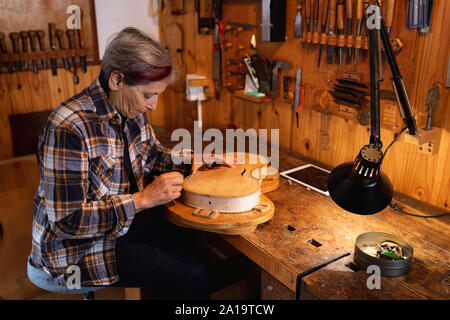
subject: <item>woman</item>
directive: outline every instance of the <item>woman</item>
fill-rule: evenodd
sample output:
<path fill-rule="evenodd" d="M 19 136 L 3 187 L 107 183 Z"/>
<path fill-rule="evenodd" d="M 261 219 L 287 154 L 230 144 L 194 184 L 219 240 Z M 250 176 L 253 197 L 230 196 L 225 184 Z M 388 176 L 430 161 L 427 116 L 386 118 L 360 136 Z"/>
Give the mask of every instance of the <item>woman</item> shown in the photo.
<path fill-rule="evenodd" d="M 56 108 L 45 124 L 40 135 L 38 149 L 41 178 L 34 202 L 33 240 L 29 263 L 34 267 L 50 273 L 58 284 L 65 285 L 70 274 L 67 269 L 74 265 L 80 268 L 82 286 L 98 286 L 151 287 L 153 296 L 157 298 L 208 298 L 205 267 L 185 251 L 189 248 L 180 230 L 173 232 L 174 226 L 155 227 L 150 231 L 143 227 L 146 209 L 167 203 L 180 196 L 184 176 L 199 166 L 185 164 L 173 165 L 172 157 L 181 156 L 161 146 L 157 140 L 145 114 L 147 110 L 155 110 L 158 96 L 176 79 L 176 71 L 168 54 L 159 44 L 137 29 L 127 28 L 116 35 L 108 45 L 103 58 L 100 75 L 89 87 Z M 150 174 L 156 176 L 151 184 L 144 186 L 144 176 Z"/>

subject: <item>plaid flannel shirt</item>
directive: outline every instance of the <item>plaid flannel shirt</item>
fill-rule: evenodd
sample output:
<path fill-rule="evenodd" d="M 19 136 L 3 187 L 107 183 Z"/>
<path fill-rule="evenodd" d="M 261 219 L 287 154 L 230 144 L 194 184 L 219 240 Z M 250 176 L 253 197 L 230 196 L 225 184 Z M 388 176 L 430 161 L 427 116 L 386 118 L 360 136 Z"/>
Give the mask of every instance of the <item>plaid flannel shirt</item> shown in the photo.
<path fill-rule="evenodd" d="M 81 268 L 81 285 L 109 285 L 119 280 L 115 260 L 115 240 L 126 234 L 135 215 L 135 208 L 123 162 L 124 148 L 120 126 L 122 118 L 116 109 L 108 101 L 106 95 L 97 78 L 89 87 L 63 103 L 55 109 L 46 122 L 40 134 L 38 146 L 38 156 L 41 173 L 40 182 L 34 201 L 34 215 L 32 235 L 32 249 L 29 260 L 31 264 L 52 274 L 62 286 L 72 272 L 67 273 L 67 268 L 73 264 Z M 162 146 L 157 140 L 145 114 L 132 119 L 127 119 L 124 131 L 128 142 L 132 168 L 139 190 L 144 188 L 144 174 L 179 171 L 185 175 L 190 171 L 192 165 L 174 165 L 171 156 L 183 156 Z"/>

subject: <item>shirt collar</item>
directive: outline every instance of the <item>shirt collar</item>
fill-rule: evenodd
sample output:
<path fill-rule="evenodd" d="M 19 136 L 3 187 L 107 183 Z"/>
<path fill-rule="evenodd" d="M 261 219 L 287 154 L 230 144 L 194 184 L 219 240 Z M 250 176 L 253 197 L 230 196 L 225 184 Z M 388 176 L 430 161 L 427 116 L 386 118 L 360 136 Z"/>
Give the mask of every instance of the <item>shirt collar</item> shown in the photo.
<path fill-rule="evenodd" d="M 100 84 L 98 76 L 91 84 L 89 87 L 89 94 L 94 104 L 97 113 L 103 120 L 108 121 L 112 119 L 120 124 L 122 120 L 122 117 L 115 107 L 111 103 L 108 98 L 105 91 Z"/>

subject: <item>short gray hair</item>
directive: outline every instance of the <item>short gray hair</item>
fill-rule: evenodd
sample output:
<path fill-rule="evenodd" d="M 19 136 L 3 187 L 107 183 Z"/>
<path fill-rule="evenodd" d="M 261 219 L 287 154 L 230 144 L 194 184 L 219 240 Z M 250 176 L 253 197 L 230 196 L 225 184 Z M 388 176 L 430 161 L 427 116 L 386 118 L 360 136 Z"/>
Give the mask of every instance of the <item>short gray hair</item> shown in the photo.
<path fill-rule="evenodd" d="M 100 81 L 104 89 L 109 90 L 108 81 L 111 74 L 114 70 L 119 71 L 124 74 L 126 84 L 131 85 L 146 84 L 155 81 L 159 81 L 167 78 L 171 84 L 177 79 L 177 71 L 168 52 L 156 41 L 143 32 L 133 27 L 128 27 L 111 37 L 107 45 L 103 58 L 100 74 Z"/>

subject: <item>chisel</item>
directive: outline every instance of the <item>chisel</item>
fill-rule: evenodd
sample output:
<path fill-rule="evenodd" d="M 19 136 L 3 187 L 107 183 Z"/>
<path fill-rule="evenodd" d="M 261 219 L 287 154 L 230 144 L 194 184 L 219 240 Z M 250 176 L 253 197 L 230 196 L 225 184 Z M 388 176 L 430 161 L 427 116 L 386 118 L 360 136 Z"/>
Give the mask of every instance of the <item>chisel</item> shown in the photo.
<path fill-rule="evenodd" d="M 297 11 L 296 16 L 294 28 L 294 37 L 297 38 L 301 37 L 302 35 L 302 22 L 301 11 L 302 7 L 301 4 L 301 0 L 297 0 L 297 8 L 296 6 Z"/>
<path fill-rule="evenodd" d="M 52 51 L 56 50 L 56 34 L 55 36 L 56 24 L 54 23 L 49 23 L 49 36 L 50 48 Z M 57 62 L 56 58 L 52 58 L 50 59 L 51 65 L 52 75 L 55 76 L 57 75 Z"/>
<path fill-rule="evenodd" d="M 85 42 L 83 24 L 83 13 L 84 12 L 80 11 L 80 27 L 77 31 L 78 44 L 78 48 L 83 49 L 85 46 Z M 85 73 L 87 72 L 87 65 L 86 56 L 80 56 L 80 67 L 82 72 Z M 185 6 L 185 1 L 183 0 L 183 10 L 181 14 L 185 14 L 186 13 Z"/>
<path fill-rule="evenodd" d="M 44 39 L 45 34 L 43 30 L 38 30 L 37 33 L 39 44 L 40 50 L 41 52 L 45 52 L 46 50 L 45 46 Z M 43 58 L 42 59 L 42 63 L 43 69 L 48 69 L 47 61 L 45 57 Z"/>
<path fill-rule="evenodd" d="M 314 0 L 313 5 L 313 11 L 312 15 L 313 23 L 313 28 L 312 32 L 314 33 L 318 31 L 318 25 L 319 7 L 319 0 Z"/>
<path fill-rule="evenodd" d="M 20 34 L 15 32 L 9 35 L 12 43 L 13 51 L 14 53 L 19 54 L 20 52 L 20 43 L 19 45 L 20 38 Z M 20 60 L 18 61 L 14 61 L 14 65 L 15 69 L 17 72 L 21 72 L 22 70 L 22 66 Z"/>
<path fill-rule="evenodd" d="M 36 31 L 29 31 L 30 45 L 31 50 L 34 54 L 36 52 L 37 46 L 37 35 Z M 33 68 L 33 72 L 36 74 L 38 74 L 38 63 L 36 59 L 34 59 L 32 60 Z"/>
<path fill-rule="evenodd" d="M 311 31 L 310 27 L 311 11 L 311 5 L 310 1 L 312 0 L 305 0 L 306 19 L 306 31 L 307 33 Z"/>
<path fill-rule="evenodd" d="M 321 32 L 322 34 L 326 32 L 326 28 L 328 17 L 328 10 L 329 2 L 330 0 L 326 1 L 324 1 L 324 5 L 322 9 L 321 26 Z M 318 67 L 320 67 L 320 65 L 322 49 L 324 45 L 322 44 L 320 44 L 319 51 L 318 63 Z"/>
<path fill-rule="evenodd" d="M 64 31 L 59 29 L 58 28 L 55 32 L 58 41 L 59 47 L 62 51 L 63 50 L 67 49 L 65 45 L 64 36 Z M 70 70 L 70 65 L 69 60 L 67 57 L 63 57 L 63 63 L 66 70 Z"/>
<path fill-rule="evenodd" d="M 348 37 L 351 37 L 352 35 L 352 0 L 346 0 L 345 5 L 346 3 L 346 32 Z M 351 60 L 352 53 L 352 49 L 351 47 L 347 47 L 346 50 L 347 61 Z"/>
<path fill-rule="evenodd" d="M 363 0 L 357 0 L 356 19 L 356 36 L 360 36 L 361 34 L 362 23 L 363 15 Z M 354 53 L 354 64 L 357 64 L 359 55 L 359 48 L 355 48 Z"/>
<path fill-rule="evenodd" d="M 343 35 L 344 33 L 344 3 L 343 1 L 339 1 L 337 5 L 337 35 Z M 343 64 L 343 47 L 338 46 L 338 60 L 339 64 Z"/>
<path fill-rule="evenodd" d="M 29 33 L 25 31 L 21 31 L 20 34 L 22 42 L 22 51 L 23 53 L 27 53 L 28 51 L 28 43 Z M 26 59 L 23 61 L 24 69 L 26 72 L 28 69 L 28 62 Z"/>
<path fill-rule="evenodd" d="M 336 0 L 330 0 L 329 3 L 329 7 L 328 11 L 329 21 L 328 34 L 330 35 L 334 35 L 335 33 L 336 17 Z M 332 64 L 334 60 L 335 46 L 331 45 L 327 45 L 327 62 L 328 64 Z"/>
<path fill-rule="evenodd" d="M 70 49 L 75 49 L 75 31 L 73 30 L 67 30 L 66 32 L 69 39 L 69 45 Z M 73 72 L 74 76 L 73 78 L 74 84 L 78 84 L 79 83 L 79 79 L 77 75 L 76 62 L 75 56 L 72 57 Z"/>
<path fill-rule="evenodd" d="M 387 34 L 389 35 L 390 34 L 391 26 L 392 28 L 394 10 L 395 6 L 395 0 L 387 0 L 386 9 L 386 15 L 384 19 L 386 27 Z"/>
<path fill-rule="evenodd" d="M 8 54 L 6 44 L 4 38 L 5 40 L 5 34 L 1 32 L 0 33 L 0 50 L 2 54 Z M 5 62 L 6 68 L 7 66 L 8 73 L 13 73 L 14 71 L 12 66 L 10 62 Z"/>

